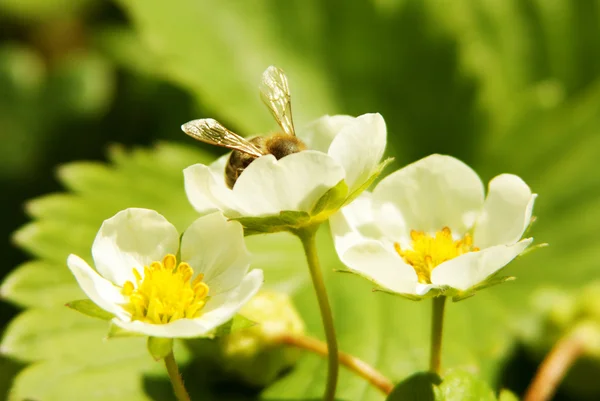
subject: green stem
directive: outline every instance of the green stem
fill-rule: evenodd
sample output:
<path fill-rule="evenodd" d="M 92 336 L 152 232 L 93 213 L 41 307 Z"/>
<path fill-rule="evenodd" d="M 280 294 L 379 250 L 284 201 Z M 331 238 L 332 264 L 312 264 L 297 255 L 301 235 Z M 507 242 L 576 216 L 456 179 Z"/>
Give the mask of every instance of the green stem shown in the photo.
<path fill-rule="evenodd" d="M 443 329 L 444 310 L 446 298 L 445 296 L 442 296 L 433 298 L 432 309 L 431 343 L 430 360 L 430 371 L 437 374 L 440 374 L 441 358 L 442 337 Z"/>
<path fill-rule="evenodd" d="M 174 393 L 178 401 L 191 401 L 190 397 L 186 390 L 172 351 L 164 358 L 165 365 L 168 372 L 172 385 Z"/>
<path fill-rule="evenodd" d="M 327 343 L 328 353 L 328 375 L 325 393 L 323 397 L 324 401 L 333 401 L 335 396 L 339 369 L 338 348 L 332 313 L 327 294 L 317 253 L 316 244 L 316 236 L 317 226 L 299 230 L 295 233 L 300 239 L 303 245 L 306 256 L 309 269 L 318 300 Z"/>

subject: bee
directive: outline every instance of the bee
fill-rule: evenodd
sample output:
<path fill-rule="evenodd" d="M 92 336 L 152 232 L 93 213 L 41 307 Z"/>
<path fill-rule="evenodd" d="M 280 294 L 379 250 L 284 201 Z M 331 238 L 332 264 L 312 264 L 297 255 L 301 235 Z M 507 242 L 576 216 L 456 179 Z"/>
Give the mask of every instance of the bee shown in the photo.
<path fill-rule="evenodd" d="M 248 140 L 229 130 L 217 121 L 213 119 L 204 119 L 192 120 L 181 127 L 186 134 L 200 141 L 214 145 L 224 147 L 232 150 L 225 169 L 225 182 L 231 190 L 242 172 L 255 160 L 263 155 L 272 154 L 277 160 L 286 156 L 306 149 L 306 145 L 296 137 L 292 118 L 291 99 L 287 78 L 283 71 L 277 67 L 271 66 L 263 73 L 260 88 L 261 98 L 270 111 L 282 131 L 268 136 L 258 136 Z"/>

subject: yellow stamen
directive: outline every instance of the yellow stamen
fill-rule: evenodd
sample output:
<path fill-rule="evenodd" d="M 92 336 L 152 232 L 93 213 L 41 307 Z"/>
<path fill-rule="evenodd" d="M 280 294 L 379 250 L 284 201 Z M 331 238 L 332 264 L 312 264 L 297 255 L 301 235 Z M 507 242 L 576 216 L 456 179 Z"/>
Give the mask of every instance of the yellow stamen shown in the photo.
<path fill-rule="evenodd" d="M 194 318 L 199 316 L 208 299 L 209 289 L 208 285 L 202 281 L 204 276 L 200 274 L 191 282 L 194 273 L 192 267 L 183 262 L 177 265 L 175 255 L 169 254 L 163 258 L 162 262 L 155 261 L 144 267 L 144 277 L 134 267 L 133 272 L 135 283 L 128 281 L 123 285 L 122 294 L 129 297 L 129 303 L 122 306 L 132 315 L 132 320 L 138 320 L 155 324 L 165 324 L 183 318 Z"/>
<path fill-rule="evenodd" d="M 414 268 L 420 283 L 431 284 L 430 274 L 434 268 L 444 262 L 466 253 L 471 252 L 479 251 L 479 248 L 473 246 L 473 241 L 471 235 L 467 233 L 462 239 L 454 240 L 450 228 L 444 227 L 433 236 L 420 231 L 411 230 L 410 236 L 412 241 L 410 249 L 403 250 L 399 243 L 394 243 L 394 247 L 397 253 L 409 264 Z"/>

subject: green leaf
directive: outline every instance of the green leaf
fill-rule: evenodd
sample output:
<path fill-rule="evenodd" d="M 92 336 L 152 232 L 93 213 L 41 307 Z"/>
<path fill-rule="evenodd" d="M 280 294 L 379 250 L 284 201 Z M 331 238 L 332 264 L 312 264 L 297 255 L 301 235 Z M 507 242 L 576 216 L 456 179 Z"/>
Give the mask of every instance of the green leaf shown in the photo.
<path fill-rule="evenodd" d="M 496 401 L 494 393 L 487 383 L 469 372 L 458 370 L 454 370 L 444 375 L 443 380 L 440 387 L 442 399 L 446 401 Z"/>
<path fill-rule="evenodd" d="M 148 337 L 147 343 L 147 347 L 150 354 L 156 361 L 163 359 L 172 352 L 173 348 L 173 338 Z"/>
<path fill-rule="evenodd" d="M 433 401 L 440 400 L 438 387 L 442 381 L 438 375 L 427 372 L 417 373 L 404 380 L 395 387 L 386 400 L 391 401 Z"/>
<path fill-rule="evenodd" d="M 493 392 L 487 384 L 470 373 L 458 370 L 453 370 L 445 375 L 442 379 L 436 374 L 426 372 L 422 373 L 418 373 L 406 379 L 397 385 L 387 399 L 389 401 L 497 401 Z"/>
<path fill-rule="evenodd" d="M 110 320 L 115 316 L 99 307 L 89 299 L 84 299 L 82 300 L 77 300 L 69 302 L 64 306 L 66 306 L 85 315 L 103 320 Z"/>

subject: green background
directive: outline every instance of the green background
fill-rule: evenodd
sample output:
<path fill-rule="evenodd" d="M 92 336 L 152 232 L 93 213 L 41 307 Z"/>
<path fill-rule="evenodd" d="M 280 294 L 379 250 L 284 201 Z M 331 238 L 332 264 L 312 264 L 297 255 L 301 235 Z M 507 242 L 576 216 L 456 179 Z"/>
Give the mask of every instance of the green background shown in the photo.
<path fill-rule="evenodd" d="M 380 112 L 388 123 L 388 154 L 397 160 L 386 172 L 434 152 L 454 155 L 473 166 L 485 181 L 503 172 L 519 174 L 539 195 L 533 237 L 552 246 L 525 256 L 508 268 L 519 280 L 482 292 L 473 298 L 448 307 L 443 366 L 463 368 L 479 375 L 495 389 L 507 387 L 521 393 L 538 361 L 516 339 L 532 319 L 532 296 L 549 285 L 572 291 L 598 278 L 600 263 L 600 172 L 597 163 L 600 153 L 600 2 L 589 0 L 368 0 L 241 1 L 157 0 L 0 0 L 0 160 L 2 259 L 0 276 L 8 276 L 1 288 L 0 321 L 4 336 L 0 348 L 0 391 L 13 390 L 9 399 L 57 400 L 84 399 L 169 399 L 168 384 L 159 365 L 151 362 L 142 343 L 134 339 L 103 342 L 105 323 L 87 319 L 61 306 L 81 295 L 63 261 L 71 251 L 89 259 L 89 246 L 102 220 L 131 205 L 158 209 L 182 229 L 196 216 L 183 195 L 181 169 L 194 162 L 212 160 L 219 150 L 193 141 L 179 130 L 180 124 L 194 118 L 213 117 L 245 136 L 277 128 L 258 98 L 259 75 L 269 64 L 284 68 L 290 80 L 296 127 L 324 114 Z M 370 291 L 369 284 L 357 278 L 329 273 L 340 266 L 325 229 L 319 237 L 342 348 L 372 363 L 397 382 L 426 367 L 429 306 Z M 292 372 L 263 391 L 216 381 L 200 358 L 193 358 L 188 346 L 178 347 L 185 374 L 197 399 L 239 399 L 294 400 L 319 399 L 326 365 L 317 357 L 306 355 Z M 266 270 L 268 286 L 291 292 L 311 334 L 322 336 L 315 301 L 298 243 L 284 234 L 250 239 L 256 266 Z M 343 371 L 338 397 L 347 400 L 383 400 L 361 380 Z M 591 389 L 564 386 L 557 400 L 593 399 L 600 391 L 590 382 Z M 76 160 L 97 160 L 89 162 L 56 167 Z"/>

